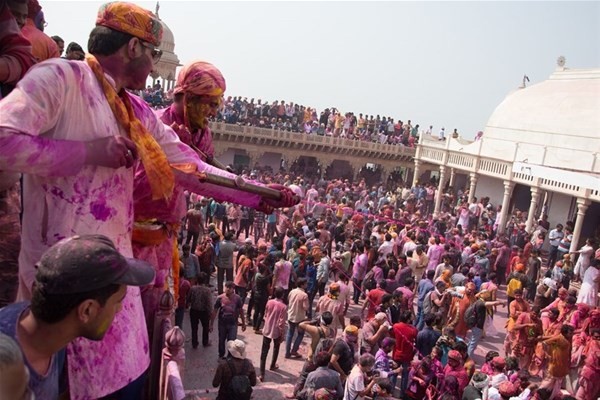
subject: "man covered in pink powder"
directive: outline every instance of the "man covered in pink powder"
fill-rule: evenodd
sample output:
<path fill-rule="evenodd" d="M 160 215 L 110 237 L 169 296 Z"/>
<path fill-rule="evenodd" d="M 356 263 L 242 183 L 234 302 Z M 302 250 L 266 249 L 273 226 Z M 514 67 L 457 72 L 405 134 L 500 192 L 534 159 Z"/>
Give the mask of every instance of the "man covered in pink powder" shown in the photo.
<path fill-rule="evenodd" d="M 221 201 L 238 201 L 247 206 L 266 209 L 295 205 L 296 199 L 289 190 L 279 186 L 282 201 L 276 202 L 207 183 L 198 179 L 198 174 L 209 173 L 234 178 L 231 174 L 208 165 L 168 127 L 163 124 L 142 100 L 125 90 L 143 90 L 149 74 L 161 57 L 162 25 L 154 14 L 134 4 L 113 1 L 101 7 L 89 39 L 86 62 L 55 59 L 34 66 L 11 93 L 0 102 L 0 171 L 24 172 L 22 243 L 19 259 L 19 299 L 30 298 L 36 264 L 45 250 L 63 238 L 79 234 L 103 234 L 113 241 L 118 251 L 128 258 L 132 256 L 134 166 L 141 161 L 147 174 L 152 198 L 171 201 L 176 183 L 195 193 L 201 193 Z M 149 345 L 139 288 L 129 287 L 122 303 L 123 307 L 102 341 L 94 342 L 81 338 L 71 343 L 67 349 L 70 397 L 74 400 L 106 397 L 121 399 L 140 398 L 145 372 L 149 364 Z M 185 165 L 187 173 L 171 168 L 174 164 Z"/>

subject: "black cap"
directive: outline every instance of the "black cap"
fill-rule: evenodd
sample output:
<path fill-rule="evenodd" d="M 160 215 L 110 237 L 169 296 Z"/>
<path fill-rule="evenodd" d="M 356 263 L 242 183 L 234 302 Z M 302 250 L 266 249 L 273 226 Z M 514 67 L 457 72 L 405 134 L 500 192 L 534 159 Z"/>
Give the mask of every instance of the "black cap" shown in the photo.
<path fill-rule="evenodd" d="M 44 290 L 50 294 L 70 294 L 87 292 L 103 288 L 112 284 L 120 284 L 134 286 L 143 286 L 154 282 L 155 270 L 149 263 L 135 259 L 126 258 L 120 254 L 111 240 L 104 235 L 80 235 L 61 240 L 46 251 L 37 265 L 36 281 L 43 286 Z"/>

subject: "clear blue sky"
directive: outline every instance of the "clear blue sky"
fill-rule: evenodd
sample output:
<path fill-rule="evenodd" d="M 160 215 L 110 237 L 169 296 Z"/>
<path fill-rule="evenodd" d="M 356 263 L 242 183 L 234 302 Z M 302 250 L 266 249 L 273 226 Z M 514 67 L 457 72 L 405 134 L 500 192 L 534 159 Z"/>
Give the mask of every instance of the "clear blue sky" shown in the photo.
<path fill-rule="evenodd" d="M 519 86 L 525 73 L 533 84 L 545 80 L 555 69 L 557 56 L 564 55 L 570 68 L 600 68 L 600 2 L 286 2 L 242 2 L 164 1 L 160 2 L 159 16 L 172 30 L 176 43 L 175 51 L 183 64 L 199 58 L 211 62 L 221 69 L 227 81 L 227 94 L 274 100 L 290 101 L 319 109 L 334 106 L 344 111 L 389 116 L 425 126 L 433 125 L 436 132 L 443 126 L 449 131 L 456 128 L 466 137 L 471 137 L 483 127 L 496 106 L 509 92 Z M 88 34 L 93 27 L 97 10 L 102 1 L 41 1 L 48 22 L 47 35 L 59 34 L 67 42 L 76 41 L 86 48 Z M 134 2 L 154 11 L 156 2 Z"/>

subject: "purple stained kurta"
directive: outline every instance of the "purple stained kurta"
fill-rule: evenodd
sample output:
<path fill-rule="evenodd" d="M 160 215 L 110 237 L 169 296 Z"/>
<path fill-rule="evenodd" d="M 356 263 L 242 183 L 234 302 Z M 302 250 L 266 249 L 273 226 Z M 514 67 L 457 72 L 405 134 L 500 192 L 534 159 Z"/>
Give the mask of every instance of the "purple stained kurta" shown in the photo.
<path fill-rule="evenodd" d="M 214 158 L 214 148 L 212 138 L 212 133 L 209 127 L 196 131 L 192 137 L 192 143 L 200 150 L 210 158 Z M 183 116 L 176 112 L 175 105 L 172 105 L 167 108 L 156 111 L 157 116 L 167 125 L 170 126 L 174 123 L 178 125 L 184 125 L 184 121 Z M 179 137 L 182 141 L 186 142 L 184 138 Z"/>
<path fill-rule="evenodd" d="M 427 255 L 429 259 L 428 263 L 427 270 L 434 270 L 441 261 L 441 257 L 444 251 L 444 247 L 440 244 L 432 244 L 428 250 Z"/>
<path fill-rule="evenodd" d="M 152 200 L 150 187 L 145 170 L 142 164 L 138 162 L 135 168 L 134 189 L 134 219 L 139 222 L 155 219 L 161 222 L 171 225 L 179 224 L 187 211 L 183 187 L 176 184 L 172 197 L 168 200 Z M 177 239 L 178 232 L 171 231 L 168 238 L 158 245 L 145 245 L 133 242 L 133 257 L 149 262 L 155 267 L 156 275 L 153 287 L 145 287 L 142 293 L 142 300 L 147 323 L 152 324 L 154 315 L 158 308 L 159 301 L 165 289 L 165 283 L 172 265 L 173 249 L 173 241 Z M 157 111 L 156 114 L 165 125 L 170 126 L 174 123 L 179 125 L 183 124 L 183 118 L 179 116 L 173 105 L 165 109 Z M 214 152 L 210 130 L 207 127 L 202 138 L 197 132 L 193 139 L 194 144 L 206 154 L 212 156 Z"/>
<path fill-rule="evenodd" d="M 0 170 L 24 172 L 22 246 L 19 258 L 20 299 L 28 299 L 35 274 L 35 265 L 45 250 L 61 239 L 77 234 L 103 234 L 112 239 L 121 253 L 128 257 L 132 256 L 132 244 L 134 169 L 116 169 L 85 165 L 86 152 L 84 142 L 117 135 L 126 135 L 114 116 L 96 77 L 86 63 L 56 58 L 34 66 L 11 93 L 0 102 Z M 149 366 L 149 345 L 139 288 L 129 287 L 121 309 L 104 339 L 96 342 L 80 338 L 75 340 L 68 349 L 70 395 L 73 400 L 99 398 L 118 390 L 141 375 Z M 176 134 L 160 122 L 150 108 L 139 98 L 130 95 L 136 116 L 160 144 L 171 163 L 195 163 L 199 170 L 232 177 L 233 175 L 203 163 L 189 147 L 180 142 Z M 176 172 L 179 183 L 188 189 L 224 201 L 236 201 L 254 208 L 261 200 L 257 195 L 242 194 L 238 191 L 200 183 L 195 177 Z"/>

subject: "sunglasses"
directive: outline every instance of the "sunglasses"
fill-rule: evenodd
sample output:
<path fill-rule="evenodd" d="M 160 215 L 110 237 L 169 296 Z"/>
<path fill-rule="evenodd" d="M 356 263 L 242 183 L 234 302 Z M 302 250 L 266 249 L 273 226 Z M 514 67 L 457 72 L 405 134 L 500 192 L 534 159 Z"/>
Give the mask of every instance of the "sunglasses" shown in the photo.
<path fill-rule="evenodd" d="M 140 43 L 143 47 L 151 49 L 151 55 L 152 59 L 155 64 L 161 59 L 163 52 L 163 51 L 157 48 L 150 44 L 146 44 L 145 42 L 141 41 L 140 42 Z"/>

